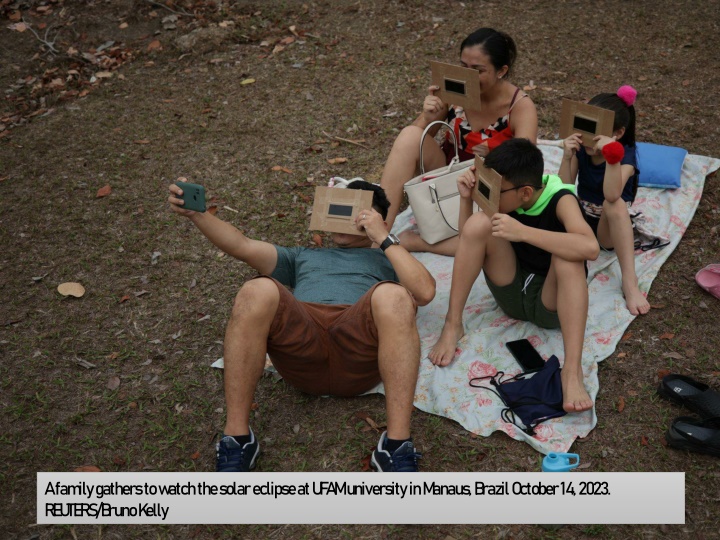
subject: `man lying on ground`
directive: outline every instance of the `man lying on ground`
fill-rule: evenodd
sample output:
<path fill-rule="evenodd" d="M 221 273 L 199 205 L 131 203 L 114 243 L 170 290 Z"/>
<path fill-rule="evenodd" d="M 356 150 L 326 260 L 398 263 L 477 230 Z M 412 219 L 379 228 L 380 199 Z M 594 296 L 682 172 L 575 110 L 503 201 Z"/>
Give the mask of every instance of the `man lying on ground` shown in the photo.
<path fill-rule="evenodd" d="M 248 423 L 256 385 L 263 372 L 267 352 L 280 375 L 299 390 L 316 395 L 353 396 L 366 392 L 382 381 L 386 393 L 387 427 L 372 455 L 371 464 L 380 472 L 417 471 L 417 454 L 410 437 L 410 421 L 420 360 L 420 342 L 415 320 L 417 305 L 427 305 L 435 296 L 435 281 L 426 268 L 404 249 L 393 235 L 389 235 L 385 220 L 389 203 L 382 188 L 363 181 L 349 183 L 347 189 L 373 190 L 373 207 L 359 212 L 356 222 L 359 235 L 333 233 L 332 238 L 337 248 L 310 249 L 301 247 L 286 248 L 248 238 L 234 226 L 208 213 L 200 213 L 182 209 L 182 190 L 176 185 L 169 186 L 171 211 L 190 219 L 211 242 L 224 252 L 248 264 L 262 275 L 243 284 L 235 299 L 224 342 L 224 380 L 227 417 L 223 436 L 217 446 L 217 471 L 242 472 L 254 468 L 259 452 L 259 443 Z M 294 288 L 292 295 L 283 285 Z"/>

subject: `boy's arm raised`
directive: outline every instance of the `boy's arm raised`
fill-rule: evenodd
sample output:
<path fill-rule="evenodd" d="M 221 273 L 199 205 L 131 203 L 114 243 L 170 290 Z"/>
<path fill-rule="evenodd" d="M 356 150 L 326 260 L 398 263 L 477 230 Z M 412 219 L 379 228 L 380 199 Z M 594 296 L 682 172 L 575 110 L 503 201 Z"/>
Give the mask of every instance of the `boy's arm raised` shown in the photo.
<path fill-rule="evenodd" d="M 565 196 L 559 199 L 556 209 L 557 217 L 563 224 L 567 232 L 554 232 L 526 226 L 506 214 L 495 214 L 492 219 L 493 236 L 500 237 L 512 242 L 524 242 L 535 246 L 561 258 L 570 261 L 595 260 L 599 254 L 599 245 L 590 227 L 585 221 L 577 201 L 574 196 Z"/>
<path fill-rule="evenodd" d="M 262 274 L 271 274 L 274 270 L 277 263 L 277 251 L 272 244 L 247 238 L 242 232 L 232 225 L 206 212 L 202 213 L 182 209 L 183 200 L 179 198 L 182 194 L 182 190 L 177 185 L 173 184 L 169 186 L 170 195 L 168 198 L 173 212 L 189 218 L 202 233 L 217 247 L 229 255 L 246 263 Z"/>

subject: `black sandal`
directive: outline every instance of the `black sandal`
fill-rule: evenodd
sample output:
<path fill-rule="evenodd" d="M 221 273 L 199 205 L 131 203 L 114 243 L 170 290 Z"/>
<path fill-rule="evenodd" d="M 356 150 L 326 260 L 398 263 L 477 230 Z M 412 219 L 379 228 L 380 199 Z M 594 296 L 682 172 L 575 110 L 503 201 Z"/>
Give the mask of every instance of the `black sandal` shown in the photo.
<path fill-rule="evenodd" d="M 693 452 L 702 453 L 720 457 L 720 418 L 703 420 L 693 417 L 679 417 L 674 420 L 665 436 L 668 446 Z"/>
<path fill-rule="evenodd" d="M 659 386 L 657 391 L 660 396 L 685 406 L 689 409 L 698 413 L 704 418 L 715 418 L 720 417 L 720 393 L 710 389 L 708 385 L 695 380 L 688 377 L 676 374 L 670 374 L 663 378 Z"/>

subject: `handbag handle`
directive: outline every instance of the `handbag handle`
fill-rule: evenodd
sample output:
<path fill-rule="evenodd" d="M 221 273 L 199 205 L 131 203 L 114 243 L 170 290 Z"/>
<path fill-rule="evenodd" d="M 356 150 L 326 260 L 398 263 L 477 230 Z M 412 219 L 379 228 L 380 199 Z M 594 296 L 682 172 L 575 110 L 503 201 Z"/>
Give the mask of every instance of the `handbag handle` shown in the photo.
<path fill-rule="evenodd" d="M 436 204 L 441 216 L 445 222 L 448 227 L 457 233 L 459 233 L 459 229 L 450 224 L 444 214 L 437 191 L 435 184 L 430 184 L 429 189 L 431 192 L 431 198 Z"/>
<path fill-rule="evenodd" d="M 423 147 L 424 140 L 429 131 L 433 126 L 437 124 L 441 124 L 447 127 L 452 135 L 455 151 L 455 156 L 450 164 L 451 166 L 455 163 L 459 162 L 458 144 L 455 133 L 452 127 L 446 122 L 441 120 L 437 120 L 432 122 L 425 128 L 421 137 L 420 146 L 420 170 L 422 175 L 426 174 L 424 168 Z"/>

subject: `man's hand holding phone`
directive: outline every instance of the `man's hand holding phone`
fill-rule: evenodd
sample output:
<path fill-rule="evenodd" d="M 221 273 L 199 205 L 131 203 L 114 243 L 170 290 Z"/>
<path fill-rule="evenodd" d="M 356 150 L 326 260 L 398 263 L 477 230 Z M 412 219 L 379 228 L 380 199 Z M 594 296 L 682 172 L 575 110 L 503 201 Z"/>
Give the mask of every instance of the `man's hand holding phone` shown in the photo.
<path fill-rule="evenodd" d="M 170 195 L 168 199 L 172 211 L 180 215 L 187 217 L 191 217 L 197 212 L 205 212 L 205 195 L 203 186 L 196 184 L 188 183 L 186 178 L 180 176 L 175 183 L 169 186 Z"/>

